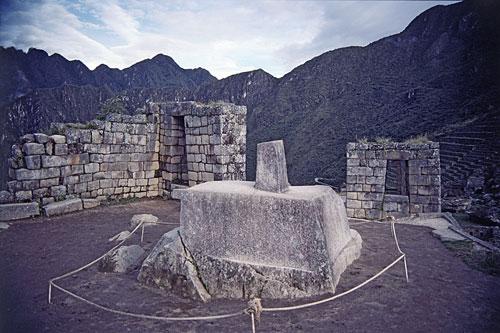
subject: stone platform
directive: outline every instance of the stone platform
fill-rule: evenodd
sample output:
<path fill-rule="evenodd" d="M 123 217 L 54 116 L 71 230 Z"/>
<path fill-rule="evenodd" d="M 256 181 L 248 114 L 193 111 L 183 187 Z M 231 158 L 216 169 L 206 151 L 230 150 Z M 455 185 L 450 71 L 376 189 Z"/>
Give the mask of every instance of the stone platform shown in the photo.
<path fill-rule="evenodd" d="M 254 182 L 225 181 L 201 184 L 184 191 L 181 196 L 181 227 L 173 233 L 166 234 L 143 264 L 139 279 L 150 284 L 171 287 L 172 275 L 182 276 L 181 280 L 188 281 L 202 299 L 206 299 L 208 295 L 226 298 L 249 298 L 253 297 L 274 298 L 302 297 L 334 291 L 341 274 L 349 264 L 360 255 L 361 239 L 357 232 L 349 229 L 344 206 L 341 199 L 331 188 L 324 186 L 290 186 L 286 193 L 275 193 L 254 189 Z M 195 269 L 179 268 L 179 261 L 194 264 Z M 164 259 L 171 255 L 178 258 Z"/>
<path fill-rule="evenodd" d="M 204 301 L 212 297 L 223 298 L 290 298 L 311 296 L 334 291 L 341 275 L 348 265 L 360 255 L 361 238 L 357 232 L 349 229 L 345 207 L 339 195 L 328 186 L 289 186 L 283 141 L 279 140 L 257 144 L 257 182 L 239 181 L 217 181 L 201 184 L 175 194 L 181 201 L 180 227 L 164 235 L 143 263 L 138 279 L 144 283 L 183 292 L 188 295 L 197 295 Z"/>

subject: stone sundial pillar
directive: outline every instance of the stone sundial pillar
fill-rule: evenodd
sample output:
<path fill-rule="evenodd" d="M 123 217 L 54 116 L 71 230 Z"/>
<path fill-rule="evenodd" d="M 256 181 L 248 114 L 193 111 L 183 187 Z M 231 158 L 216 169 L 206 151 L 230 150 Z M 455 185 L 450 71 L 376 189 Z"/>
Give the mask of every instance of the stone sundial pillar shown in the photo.
<path fill-rule="evenodd" d="M 282 193 L 288 191 L 289 187 L 284 146 L 282 140 L 275 140 L 277 141 L 264 142 L 257 144 L 257 158 L 256 177 L 255 188 L 261 190 L 271 192 Z"/>

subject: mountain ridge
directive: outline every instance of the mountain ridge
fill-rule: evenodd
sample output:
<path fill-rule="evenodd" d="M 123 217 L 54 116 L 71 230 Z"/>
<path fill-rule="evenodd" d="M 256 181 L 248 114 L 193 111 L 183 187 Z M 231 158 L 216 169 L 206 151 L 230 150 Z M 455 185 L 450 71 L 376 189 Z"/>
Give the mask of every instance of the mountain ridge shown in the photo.
<path fill-rule="evenodd" d="M 44 127 L 49 120 L 58 121 L 86 120 L 97 113 L 104 98 L 120 95 L 127 96 L 128 106 L 131 111 L 148 101 L 186 100 L 211 101 L 221 100 L 247 106 L 247 174 L 251 180 L 254 176 L 256 142 L 284 138 L 288 161 L 290 181 L 295 184 L 312 183 L 316 176 L 331 178 L 339 185 L 345 177 L 345 143 L 363 138 L 374 139 L 378 136 L 387 136 L 399 141 L 424 133 L 432 134 L 486 114 L 496 114 L 500 108 L 500 41 L 493 38 L 499 29 L 499 4 L 491 0 L 481 1 L 466 1 L 445 6 L 435 6 L 417 16 L 402 32 L 382 38 L 365 46 L 353 46 L 328 51 L 309 60 L 278 79 L 261 69 L 235 74 L 218 81 L 202 69 L 193 69 L 180 79 L 171 71 L 176 68 L 167 56 L 157 58 L 161 65 L 148 58 L 151 68 L 140 73 L 137 66 L 127 72 L 131 76 L 125 82 L 117 78 L 123 70 L 113 69 L 101 64 L 94 70 L 106 85 L 90 88 L 71 84 L 43 91 L 39 88 L 19 98 L 2 113 L 6 118 L 7 130 L 19 135 L 24 130 Z M 23 118 L 30 114 L 38 115 L 36 126 Z M 76 106 L 69 100 L 83 100 L 82 106 Z M 90 103 L 83 98 L 85 94 L 96 102 Z M 157 79 L 158 71 L 165 80 Z"/>

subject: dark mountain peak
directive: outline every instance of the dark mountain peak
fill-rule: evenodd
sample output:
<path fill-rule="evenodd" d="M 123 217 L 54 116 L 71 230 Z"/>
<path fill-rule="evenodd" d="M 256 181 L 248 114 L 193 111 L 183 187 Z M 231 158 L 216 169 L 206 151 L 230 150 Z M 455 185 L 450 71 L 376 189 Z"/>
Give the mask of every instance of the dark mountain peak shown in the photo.
<path fill-rule="evenodd" d="M 178 65 L 174 60 L 172 57 L 159 53 L 161 54 L 158 54 L 151 59 L 152 60 L 158 63 L 167 63 L 172 64 L 178 66 Z"/>
<path fill-rule="evenodd" d="M 258 69 L 245 72 L 242 74 L 246 74 L 248 78 L 256 77 L 263 78 L 267 78 L 276 79 L 276 80 L 278 79 L 271 74 L 260 68 L 258 68 Z"/>
<path fill-rule="evenodd" d="M 22 52 L 22 50 L 19 50 L 14 47 L 11 46 L 9 47 L 0 46 L 0 52 Z"/>
<path fill-rule="evenodd" d="M 238 80 L 236 81 L 246 80 L 255 77 L 270 78 L 278 80 L 274 76 L 264 70 L 260 68 L 258 69 L 252 70 L 231 75 L 227 77 L 220 80 L 218 81 L 233 81 Z"/>
<path fill-rule="evenodd" d="M 45 58 L 49 56 L 47 52 L 43 50 L 35 48 L 32 47 L 31 49 L 30 47 L 27 53 L 28 56 L 40 58 Z"/>
<path fill-rule="evenodd" d="M 82 61 L 78 60 L 72 60 L 69 62 L 79 69 L 82 70 L 90 71 L 90 70 Z"/>
<path fill-rule="evenodd" d="M 104 71 L 111 70 L 111 68 L 105 64 L 101 64 L 97 66 L 93 71 Z"/>
<path fill-rule="evenodd" d="M 263 69 L 261 68 L 258 69 L 254 71 L 260 73 L 267 75 L 273 76 L 274 78 L 274 76 Z"/>

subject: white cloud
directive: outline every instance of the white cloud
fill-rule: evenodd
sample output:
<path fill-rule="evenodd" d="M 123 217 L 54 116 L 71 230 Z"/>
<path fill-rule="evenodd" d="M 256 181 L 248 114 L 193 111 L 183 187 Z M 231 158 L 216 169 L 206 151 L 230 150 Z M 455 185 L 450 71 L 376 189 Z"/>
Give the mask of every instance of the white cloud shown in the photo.
<path fill-rule="evenodd" d="M 230 1 L 207 2 L 203 1 L 144 1 L 93 0 L 65 1 L 48 0 L 37 3 L 17 2 L 1 15 L 0 44 L 25 49 L 32 47 L 42 48 L 50 53 L 57 52 L 71 59 L 80 59 L 92 69 L 103 62 L 112 67 L 123 68 L 160 53 L 170 55 L 184 68 L 203 67 L 219 78 L 244 71 L 261 68 L 276 76 L 281 76 L 303 62 L 328 50 L 351 45 L 365 45 L 388 34 L 399 32 L 419 13 L 435 4 L 430 2 L 295 2 L 273 1 L 238 2 Z"/>

